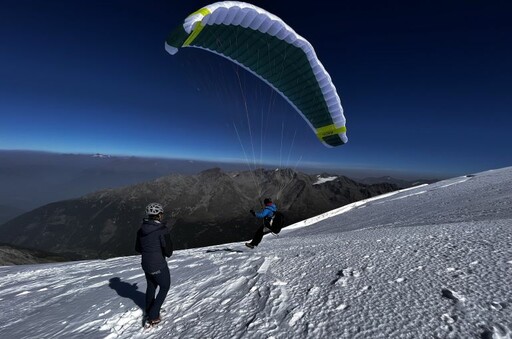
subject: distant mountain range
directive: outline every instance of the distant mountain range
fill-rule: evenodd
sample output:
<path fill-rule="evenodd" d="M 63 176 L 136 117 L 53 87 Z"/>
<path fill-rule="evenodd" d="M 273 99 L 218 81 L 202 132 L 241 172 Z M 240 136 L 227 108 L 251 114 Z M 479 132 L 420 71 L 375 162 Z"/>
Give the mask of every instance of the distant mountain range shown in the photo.
<path fill-rule="evenodd" d="M 190 160 L 113 156 L 102 154 L 65 154 L 27 151 L 10 151 L 0 150 L 0 205 L 10 206 L 7 210 L 0 208 L 0 224 L 22 213 L 47 204 L 53 202 L 77 198 L 89 193 L 108 188 L 117 188 L 157 179 L 172 173 L 187 174 L 195 174 L 213 167 L 218 167 L 226 171 L 248 170 L 246 164 L 225 163 Z M 414 182 L 397 179 L 389 180 L 385 178 L 354 180 L 369 184 L 383 182 L 394 183 L 401 187 L 408 187 Z M 370 175 L 364 171 L 350 170 L 332 170 L 330 175 L 342 175 L 354 178 L 359 178 Z M 299 171 L 312 174 L 319 171 L 310 169 L 298 169 Z M 260 166 L 269 169 L 274 167 Z"/>
<path fill-rule="evenodd" d="M 217 166 L 217 163 L 200 161 L 135 157 L 125 157 L 96 154 L 87 155 L 81 154 L 66 154 L 24 151 L 0 151 L 0 205 L 11 206 L 23 211 L 27 211 L 52 202 L 79 197 L 85 194 L 108 188 L 115 188 L 155 179 L 172 173 L 195 174 L 203 170 Z M 244 168 L 241 164 L 223 164 L 223 168 L 227 170 L 236 170 Z"/>
<path fill-rule="evenodd" d="M 428 184 L 433 183 L 439 181 L 438 179 L 427 179 L 407 180 L 399 179 L 388 176 L 382 177 L 370 177 L 356 180 L 359 182 L 366 184 L 372 184 L 387 183 L 394 184 L 402 188 L 406 188 L 423 184 Z"/>
<path fill-rule="evenodd" d="M 309 218 L 349 203 L 399 189 L 395 184 L 385 183 L 368 185 L 356 182 L 346 177 L 329 175 L 329 180 L 318 180 L 325 176 L 310 175 L 288 169 L 225 172 L 217 167 L 193 175 L 173 174 L 143 183 L 120 188 L 104 190 L 86 195 L 80 198 L 51 203 L 24 214 L 0 226 L 3 241 L 13 245 L 56 253 L 66 257 L 103 258 L 134 254 L 134 240 L 147 204 L 154 201 L 161 202 L 165 207 L 167 219 L 176 249 L 198 247 L 250 239 L 261 221 L 249 214 L 248 210 L 261 208 L 260 201 L 266 197 L 271 197 L 285 214 L 288 224 Z"/>

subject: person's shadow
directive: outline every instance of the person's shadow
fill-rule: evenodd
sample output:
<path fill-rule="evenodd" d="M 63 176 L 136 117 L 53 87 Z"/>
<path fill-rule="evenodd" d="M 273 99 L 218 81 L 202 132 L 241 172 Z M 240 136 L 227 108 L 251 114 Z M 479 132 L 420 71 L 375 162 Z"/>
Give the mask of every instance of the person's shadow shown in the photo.
<path fill-rule="evenodd" d="M 114 277 L 109 280 L 109 287 L 117 292 L 118 295 L 124 298 L 131 299 L 137 306 L 143 310 L 145 309 L 145 293 L 138 291 L 137 283 L 129 284 L 131 283 L 124 282 L 118 277 Z"/>

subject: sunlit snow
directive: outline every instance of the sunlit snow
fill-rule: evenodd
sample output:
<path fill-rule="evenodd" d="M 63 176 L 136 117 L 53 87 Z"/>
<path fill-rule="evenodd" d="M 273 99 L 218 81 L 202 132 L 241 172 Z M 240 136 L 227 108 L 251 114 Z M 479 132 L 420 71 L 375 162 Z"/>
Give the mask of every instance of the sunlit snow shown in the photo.
<path fill-rule="evenodd" d="M 267 235 L 255 250 L 248 249 L 241 243 L 178 251 L 168 260 L 173 281 L 162 316 L 165 321 L 157 328 L 146 330 L 141 327 L 145 282 L 138 256 L 68 263 L 0 267 L 0 337 L 5 338 L 476 338 L 512 338 L 512 167 L 453 179 L 384 195 L 349 205 L 283 229 L 279 236 Z"/>

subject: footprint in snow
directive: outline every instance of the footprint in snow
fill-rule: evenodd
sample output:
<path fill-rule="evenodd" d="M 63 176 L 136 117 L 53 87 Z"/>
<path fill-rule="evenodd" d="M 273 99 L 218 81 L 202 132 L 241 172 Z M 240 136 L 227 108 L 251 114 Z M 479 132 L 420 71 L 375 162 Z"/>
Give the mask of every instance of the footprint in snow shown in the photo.
<path fill-rule="evenodd" d="M 455 304 L 456 303 L 460 301 L 462 302 L 465 301 L 465 298 L 459 293 L 446 288 L 443 288 L 441 291 L 442 297 L 452 300 Z"/>
<path fill-rule="evenodd" d="M 355 297 L 359 297 L 366 293 L 372 289 L 372 286 L 370 285 L 366 285 L 368 286 L 365 286 L 359 290 L 360 291 L 356 293 L 358 294 L 355 294 Z"/>
<path fill-rule="evenodd" d="M 360 277 L 361 273 L 360 272 L 349 267 L 350 268 L 342 269 L 344 270 L 339 270 L 336 274 L 337 277 L 333 280 L 331 281 L 331 285 L 342 284 L 342 286 L 346 286 L 349 279 L 355 277 L 355 278 Z"/>
<path fill-rule="evenodd" d="M 480 333 L 480 338 L 483 339 L 506 338 L 511 338 L 512 336 L 512 329 L 509 328 L 501 324 L 497 323 L 491 327 L 485 326 L 481 326 L 483 332 Z"/>
<path fill-rule="evenodd" d="M 499 311 L 507 307 L 507 303 L 505 302 L 491 302 L 490 304 L 490 308 L 494 310 Z"/>
<path fill-rule="evenodd" d="M 331 281 L 330 285 L 336 285 L 341 284 L 342 286 L 346 286 L 347 284 L 348 277 L 345 276 L 343 272 L 344 271 L 338 271 L 338 272 L 335 279 Z"/>
<path fill-rule="evenodd" d="M 448 314 L 443 314 L 441 317 L 441 318 L 444 322 L 448 324 L 452 324 L 456 322 L 458 319 L 458 317 L 454 315 L 452 316 L 451 316 Z"/>

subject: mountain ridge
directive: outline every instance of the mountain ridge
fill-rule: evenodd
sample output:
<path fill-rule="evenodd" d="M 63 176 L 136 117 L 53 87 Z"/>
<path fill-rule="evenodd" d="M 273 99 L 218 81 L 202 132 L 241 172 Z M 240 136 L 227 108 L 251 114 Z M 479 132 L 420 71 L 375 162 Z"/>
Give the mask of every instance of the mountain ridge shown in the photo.
<path fill-rule="evenodd" d="M 86 194 L 107 188 L 117 188 L 157 179 L 164 176 L 174 173 L 193 175 L 213 167 L 218 167 L 225 171 L 241 171 L 247 169 L 247 163 L 229 163 L 217 161 L 141 157 L 131 156 L 118 156 L 98 157 L 93 154 L 67 154 L 31 151 L 12 151 L 0 150 L 0 205 L 9 205 L 24 211 L 28 211 L 52 202 L 78 198 Z M 352 169 L 336 169 L 330 170 L 322 169 L 336 175 L 342 175 L 347 176 L 357 181 L 360 176 L 368 176 L 368 171 Z M 298 171 L 314 175 L 319 170 L 308 168 L 299 168 Z M 260 164 L 268 170 L 275 169 L 274 166 Z M 0 221 L 5 222 L 8 218 L 16 216 L 11 214 Z"/>
<path fill-rule="evenodd" d="M 85 259 L 92 258 L 107 258 L 115 256 L 134 254 L 133 239 L 143 217 L 144 206 L 156 200 L 164 205 L 167 224 L 170 228 L 177 249 L 191 248 L 250 239 L 261 221 L 251 216 L 247 211 L 260 208 L 260 202 L 265 197 L 271 197 L 285 215 L 289 224 L 311 217 L 355 201 L 397 190 L 398 186 L 390 184 L 366 185 L 354 181 L 341 175 L 335 180 L 314 186 L 317 177 L 289 169 L 279 170 L 264 170 L 225 172 L 219 168 L 212 168 L 195 175 L 171 174 L 148 182 L 90 193 L 78 198 L 51 203 L 24 214 L 0 226 L 6 243 L 57 253 L 74 253 Z"/>

